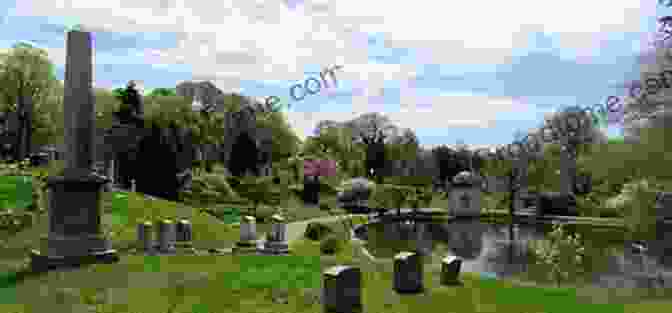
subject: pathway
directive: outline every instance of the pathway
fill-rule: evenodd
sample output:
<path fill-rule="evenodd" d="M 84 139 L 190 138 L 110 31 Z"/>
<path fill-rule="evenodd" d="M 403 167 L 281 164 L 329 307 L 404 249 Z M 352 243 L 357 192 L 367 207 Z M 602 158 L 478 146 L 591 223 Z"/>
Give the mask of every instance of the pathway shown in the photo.
<path fill-rule="evenodd" d="M 346 215 L 331 216 L 315 218 L 307 220 L 299 221 L 287 224 L 287 232 L 286 234 L 288 242 L 301 238 L 304 233 L 306 228 L 309 223 L 314 222 L 327 223 L 340 220 L 345 217 L 346 218 L 358 216 L 367 217 L 367 215 L 363 214 L 350 214 Z"/>

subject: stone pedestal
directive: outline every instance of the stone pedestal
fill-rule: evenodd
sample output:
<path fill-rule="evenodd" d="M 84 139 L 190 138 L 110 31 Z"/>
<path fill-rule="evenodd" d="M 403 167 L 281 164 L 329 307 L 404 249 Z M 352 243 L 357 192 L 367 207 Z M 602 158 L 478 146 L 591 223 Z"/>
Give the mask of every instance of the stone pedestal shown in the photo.
<path fill-rule="evenodd" d="M 30 255 L 32 269 L 38 272 L 65 267 L 96 263 L 112 263 L 120 260 L 116 250 L 111 249 L 111 245 L 101 232 L 101 227 L 99 203 L 102 187 L 107 182 L 106 178 L 92 173 L 88 175 L 73 175 L 53 177 L 48 179 L 47 185 L 51 190 L 49 209 L 49 231 L 48 236 L 42 240 L 42 250 L 33 250 Z"/>

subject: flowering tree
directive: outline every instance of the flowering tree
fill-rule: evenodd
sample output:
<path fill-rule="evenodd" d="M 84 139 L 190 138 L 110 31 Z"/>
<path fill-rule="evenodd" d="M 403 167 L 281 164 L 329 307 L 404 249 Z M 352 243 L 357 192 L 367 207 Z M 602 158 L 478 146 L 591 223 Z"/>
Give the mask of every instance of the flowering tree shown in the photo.
<path fill-rule="evenodd" d="M 337 167 L 336 162 L 337 161 L 325 159 L 309 160 L 304 160 L 304 176 L 335 176 Z"/>

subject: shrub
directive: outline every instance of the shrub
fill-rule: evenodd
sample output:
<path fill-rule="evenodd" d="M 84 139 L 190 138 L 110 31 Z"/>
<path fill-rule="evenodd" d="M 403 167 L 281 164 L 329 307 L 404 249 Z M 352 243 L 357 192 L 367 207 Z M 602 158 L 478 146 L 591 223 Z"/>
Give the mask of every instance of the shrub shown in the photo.
<path fill-rule="evenodd" d="M 343 244 L 341 240 L 336 237 L 336 236 L 331 235 L 327 237 L 320 243 L 320 250 L 322 254 L 331 255 L 333 255 L 339 252 L 343 248 Z"/>
<path fill-rule="evenodd" d="M 566 233 L 561 223 L 553 223 L 553 230 L 545 239 L 531 242 L 530 247 L 534 253 L 538 264 L 542 264 L 552 267 L 548 274 L 550 279 L 554 281 L 559 285 L 562 281 L 567 279 L 573 274 L 582 273 L 582 266 L 584 265 L 585 251 L 579 234 L 573 235 Z"/>
<path fill-rule="evenodd" d="M 326 225 L 322 223 L 316 222 L 312 222 L 308 224 L 304 234 L 304 237 L 314 241 L 322 240 L 326 235 L 333 232 L 331 228 Z"/>
<path fill-rule="evenodd" d="M 606 207 L 612 210 L 618 210 L 622 211 L 627 226 L 632 236 L 643 239 L 655 235 L 656 215 L 654 206 L 656 199 L 656 195 L 659 189 L 658 185 L 645 179 L 635 181 L 625 184 L 621 192 L 618 196 L 608 199 L 605 203 Z"/>
<path fill-rule="evenodd" d="M 207 183 L 207 185 L 212 186 L 213 189 L 221 194 L 222 196 L 232 198 L 237 197 L 237 194 L 229 184 L 226 178 L 220 175 L 214 174 L 203 174 L 202 177 L 203 181 Z"/>

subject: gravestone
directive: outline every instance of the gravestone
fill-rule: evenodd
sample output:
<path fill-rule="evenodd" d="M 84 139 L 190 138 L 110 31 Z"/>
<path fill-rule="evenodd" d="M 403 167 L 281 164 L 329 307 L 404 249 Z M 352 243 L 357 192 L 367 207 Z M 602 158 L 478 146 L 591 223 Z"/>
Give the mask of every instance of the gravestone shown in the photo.
<path fill-rule="evenodd" d="M 441 270 L 441 274 L 440 281 L 442 285 L 454 285 L 459 283 L 458 279 L 460 272 L 462 260 L 455 256 L 447 256 L 442 259 Z"/>
<path fill-rule="evenodd" d="M 138 245 L 143 252 L 149 253 L 153 252 L 154 248 L 154 244 L 152 228 L 152 224 L 150 221 L 146 221 L 138 224 L 137 234 L 138 240 Z"/>
<path fill-rule="evenodd" d="M 271 232 L 269 236 L 264 244 L 264 252 L 274 254 L 285 254 L 289 252 L 289 249 L 287 241 L 286 234 L 287 226 L 285 220 L 282 216 L 276 214 L 271 217 L 272 223 L 272 228 Z"/>
<path fill-rule="evenodd" d="M 658 192 L 656 198 L 655 204 L 656 214 L 657 218 L 663 220 L 668 219 L 672 219 L 672 192 Z"/>
<path fill-rule="evenodd" d="M 94 118 L 94 100 L 91 87 L 92 81 L 92 40 L 90 32 L 76 31 L 67 32 L 66 49 L 66 61 L 63 105 L 64 109 L 65 140 L 66 150 L 65 168 L 62 176 L 49 177 L 46 185 L 50 188 L 49 207 L 49 234 L 43 241 L 46 254 L 42 254 L 39 250 L 31 250 L 31 266 L 34 271 L 39 272 L 62 267 L 104 262 L 109 263 L 119 262 L 118 252 L 112 249 L 110 243 L 102 233 L 100 205 L 102 186 L 107 183 L 108 179 L 93 172 L 93 152 Z"/>
<path fill-rule="evenodd" d="M 573 216 L 578 216 L 576 197 L 572 194 L 564 194 L 556 192 L 540 192 L 538 195 L 537 205 L 538 203 L 537 212 L 538 215 L 550 215 Z"/>
<path fill-rule="evenodd" d="M 415 252 L 399 252 L 394 258 L 394 290 L 399 293 L 418 293 L 423 291 L 423 264 L 421 255 Z"/>
<path fill-rule="evenodd" d="M 361 295 L 361 273 L 359 268 L 340 265 L 327 269 L 324 273 L 323 291 L 324 309 L 324 313 L 361 313 L 363 310 Z"/>
<path fill-rule="evenodd" d="M 193 240 L 192 225 L 189 220 L 185 219 L 180 219 L 176 225 L 177 238 L 177 243 L 181 246 L 190 246 Z"/>
<path fill-rule="evenodd" d="M 452 216 L 479 216 L 481 212 L 481 199 L 482 193 L 481 184 L 481 180 L 472 173 L 464 171 L 454 177 L 452 186 L 449 197 L 449 211 Z"/>
<path fill-rule="evenodd" d="M 172 220 L 166 220 L 168 219 L 159 221 L 157 228 L 157 234 L 158 248 L 159 252 L 164 253 L 171 253 L 175 252 L 176 231 L 175 226 Z"/>
<path fill-rule="evenodd" d="M 241 219 L 240 228 L 240 239 L 236 244 L 236 248 L 240 249 L 247 248 L 256 248 L 258 241 L 256 230 L 256 221 L 255 217 L 251 216 L 246 216 Z"/>

